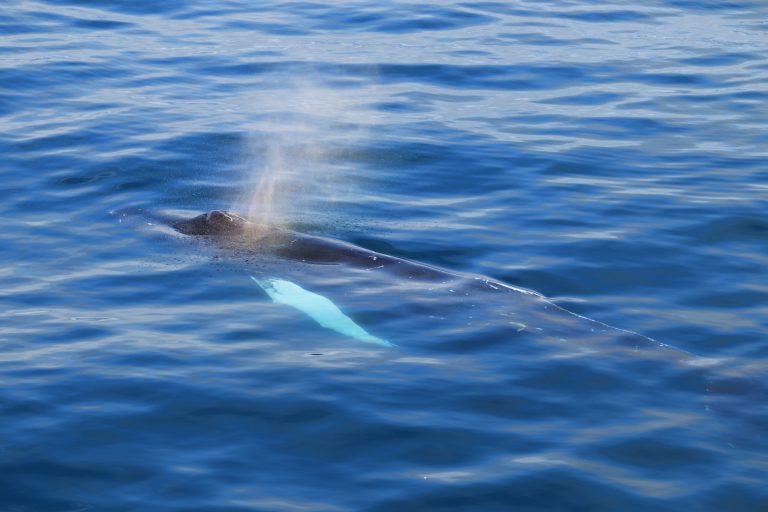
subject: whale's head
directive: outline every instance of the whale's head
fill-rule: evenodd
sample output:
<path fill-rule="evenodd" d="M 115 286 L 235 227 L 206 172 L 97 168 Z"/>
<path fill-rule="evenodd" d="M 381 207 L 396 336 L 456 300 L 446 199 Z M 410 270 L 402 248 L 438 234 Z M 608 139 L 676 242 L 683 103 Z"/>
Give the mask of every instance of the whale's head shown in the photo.
<path fill-rule="evenodd" d="M 186 235 L 229 236 L 235 236 L 243 234 L 252 224 L 246 219 L 234 213 L 216 210 L 200 215 L 188 220 L 179 221 L 172 224 L 172 227 L 181 233 Z"/>

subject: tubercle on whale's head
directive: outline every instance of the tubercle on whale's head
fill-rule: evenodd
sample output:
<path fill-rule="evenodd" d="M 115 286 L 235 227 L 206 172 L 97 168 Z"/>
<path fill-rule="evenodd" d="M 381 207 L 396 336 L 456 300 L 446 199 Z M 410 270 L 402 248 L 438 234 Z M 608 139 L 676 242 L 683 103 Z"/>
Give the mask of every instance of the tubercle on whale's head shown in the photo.
<path fill-rule="evenodd" d="M 210 236 L 233 236 L 242 234 L 252 226 L 248 220 L 234 213 L 219 210 L 215 210 L 190 219 L 173 223 L 172 227 L 181 233 L 186 235 L 197 236 L 203 235 Z"/>

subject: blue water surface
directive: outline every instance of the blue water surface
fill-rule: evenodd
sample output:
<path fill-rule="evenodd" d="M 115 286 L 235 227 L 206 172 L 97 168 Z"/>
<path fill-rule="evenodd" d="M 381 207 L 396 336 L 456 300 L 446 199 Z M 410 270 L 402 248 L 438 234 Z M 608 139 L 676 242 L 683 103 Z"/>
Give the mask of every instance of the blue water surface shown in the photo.
<path fill-rule="evenodd" d="M 768 20 L 765 2 L 704 0 L 460 2 L 253 2 L 245 0 L 5 0 L 0 11 L 0 211 L 4 220 L 0 236 L 0 512 L 86 511 L 768 511 Z M 346 266 L 254 259 L 118 213 L 130 208 L 188 217 L 214 208 L 236 210 L 251 217 L 463 274 L 440 282 Z M 322 327 L 295 308 L 271 300 L 249 275 L 283 279 L 329 299 L 366 331 L 397 346 L 374 346 Z M 482 288 L 485 278 L 537 291 L 577 317 L 525 293 Z"/>

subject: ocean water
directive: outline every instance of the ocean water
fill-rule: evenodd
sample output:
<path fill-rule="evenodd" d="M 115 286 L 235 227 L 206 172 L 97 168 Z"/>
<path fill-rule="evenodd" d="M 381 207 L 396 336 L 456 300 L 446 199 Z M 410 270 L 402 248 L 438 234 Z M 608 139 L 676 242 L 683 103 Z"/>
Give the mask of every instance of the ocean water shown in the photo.
<path fill-rule="evenodd" d="M 0 236 L 0 512 L 87 511 L 768 511 L 768 11 L 766 2 L 708 0 L 492 2 L 302 2 L 98 0 L 4 0 L 0 12 L 0 211 L 4 220 Z M 452 272 L 437 280 L 350 265 L 315 265 L 233 251 L 121 212 L 139 209 L 183 218 L 220 208 Z M 273 301 L 249 276 L 280 278 L 328 299 L 360 327 L 395 346 L 378 346 L 324 327 L 291 305 Z M 487 281 L 533 290 L 549 298 L 487 285 Z"/>

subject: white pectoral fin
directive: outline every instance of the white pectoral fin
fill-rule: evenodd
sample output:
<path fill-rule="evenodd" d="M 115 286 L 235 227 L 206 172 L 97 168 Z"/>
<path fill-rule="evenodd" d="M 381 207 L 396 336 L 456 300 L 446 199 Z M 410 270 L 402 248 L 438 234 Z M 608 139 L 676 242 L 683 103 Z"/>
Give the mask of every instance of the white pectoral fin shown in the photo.
<path fill-rule="evenodd" d="M 364 342 L 390 347 L 396 345 L 370 334 L 346 315 L 329 299 L 321 295 L 306 290 L 294 283 L 276 278 L 258 279 L 250 276 L 269 296 L 274 302 L 288 305 L 303 312 L 322 326 L 344 335 L 349 336 Z"/>

